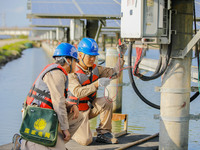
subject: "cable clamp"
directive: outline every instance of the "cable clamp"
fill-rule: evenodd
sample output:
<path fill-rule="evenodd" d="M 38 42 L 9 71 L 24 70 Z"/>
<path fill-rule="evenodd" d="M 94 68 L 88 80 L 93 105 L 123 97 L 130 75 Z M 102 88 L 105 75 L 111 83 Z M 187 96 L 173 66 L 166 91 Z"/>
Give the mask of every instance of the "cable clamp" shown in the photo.
<path fill-rule="evenodd" d="M 159 87 L 155 87 L 155 91 L 157 92 L 168 93 L 172 93 L 179 94 L 191 92 L 191 89 L 185 88 L 179 89 L 167 88 Z"/>
<path fill-rule="evenodd" d="M 190 120 L 196 120 L 196 121 L 200 120 L 200 114 L 195 115 L 193 114 L 189 114 L 189 116 L 183 117 L 165 117 L 167 116 L 163 117 L 165 116 L 160 116 L 160 114 L 154 114 L 154 119 L 159 119 L 164 121 L 179 122 L 184 122 Z"/>

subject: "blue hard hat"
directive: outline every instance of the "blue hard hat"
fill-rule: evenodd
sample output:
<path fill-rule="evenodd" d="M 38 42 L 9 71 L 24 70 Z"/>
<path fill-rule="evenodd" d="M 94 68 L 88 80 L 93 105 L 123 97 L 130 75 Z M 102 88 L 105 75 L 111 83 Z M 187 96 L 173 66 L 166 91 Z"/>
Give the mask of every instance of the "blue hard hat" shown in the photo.
<path fill-rule="evenodd" d="M 83 52 L 84 54 L 93 55 L 99 55 L 98 50 L 98 46 L 95 40 L 90 38 L 83 38 L 78 45 L 78 50 L 79 52 Z"/>
<path fill-rule="evenodd" d="M 78 59 L 78 54 L 76 48 L 72 45 L 68 43 L 63 43 L 59 44 L 55 50 L 54 55 L 53 53 L 53 58 L 59 56 L 57 57 L 62 56 L 71 57 L 77 59 Z"/>

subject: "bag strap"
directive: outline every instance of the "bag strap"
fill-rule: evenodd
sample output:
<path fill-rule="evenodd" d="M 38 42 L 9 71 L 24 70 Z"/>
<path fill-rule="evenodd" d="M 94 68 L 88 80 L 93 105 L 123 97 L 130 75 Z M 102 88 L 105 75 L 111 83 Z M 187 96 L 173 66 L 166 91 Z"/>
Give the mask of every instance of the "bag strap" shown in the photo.
<path fill-rule="evenodd" d="M 38 100 L 43 102 L 48 105 L 53 109 L 53 107 L 52 103 L 36 95 L 32 95 L 32 97 Z"/>
<path fill-rule="evenodd" d="M 24 101 L 23 105 L 24 111 L 26 109 L 27 105 L 26 100 L 27 102 L 27 97 Z M 32 96 L 32 92 L 35 87 L 35 85 L 32 86 L 30 92 L 31 90 L 30 97 Z"/>

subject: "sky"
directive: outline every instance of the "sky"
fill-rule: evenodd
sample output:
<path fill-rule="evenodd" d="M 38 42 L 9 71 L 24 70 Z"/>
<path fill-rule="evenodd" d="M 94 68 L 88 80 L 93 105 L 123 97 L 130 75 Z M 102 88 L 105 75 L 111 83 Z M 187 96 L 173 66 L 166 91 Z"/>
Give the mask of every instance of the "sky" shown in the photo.
<path fill-rule="evenodd" d="M 26 18 L 26 16 L 29 11 L 27 9 L 27 0 L 0 0 L 0 26 L 1 28 L 4 24 L 8 27 L 28 27 L 30 23 L 29 19 Z M 2 18 L 6 17 L 5 18 L 5 19 Z M 2 17 L 3 16 L 5 17 Z M 3 21 L 4 20 L 6 21 Z"/>

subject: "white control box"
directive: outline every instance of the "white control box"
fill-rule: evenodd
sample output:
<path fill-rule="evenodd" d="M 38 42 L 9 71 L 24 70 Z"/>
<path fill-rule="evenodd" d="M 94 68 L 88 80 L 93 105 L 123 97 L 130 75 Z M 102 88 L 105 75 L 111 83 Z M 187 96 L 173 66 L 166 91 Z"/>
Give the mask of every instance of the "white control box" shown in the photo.
<path fill-rule="evenodd" d="M 130 39 L 139 40 L 144 43 L 149 43 L 166 44 L 169 42 L 168 37 L 168 13 L 166 8 L 167 3 L 163 0 L 122 0 L 121 3 L 121 37 L 126 39 Z"/>

